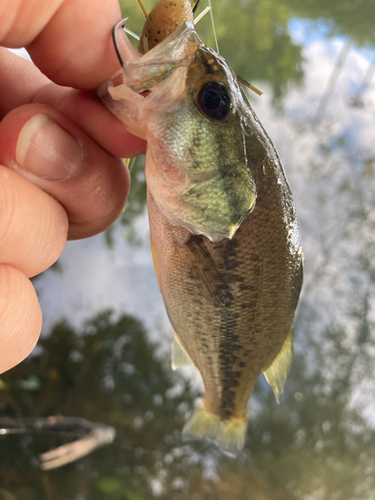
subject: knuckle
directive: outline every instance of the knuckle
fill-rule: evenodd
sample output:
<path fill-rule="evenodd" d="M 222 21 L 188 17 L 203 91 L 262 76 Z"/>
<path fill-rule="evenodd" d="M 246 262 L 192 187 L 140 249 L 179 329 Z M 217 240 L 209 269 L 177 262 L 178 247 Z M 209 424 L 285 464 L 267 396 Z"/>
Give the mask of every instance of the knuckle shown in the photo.
<path fill-rule="evenodd" d="M 16 199 L 17 195 L 14 189 L 9 170 L 4 167 L 0 169 L 0 248 L 2 247 L 4 242 L 8 240 L 11 232 L 15 230 L 16 219 L 15 214 L 17 204 Z"/>

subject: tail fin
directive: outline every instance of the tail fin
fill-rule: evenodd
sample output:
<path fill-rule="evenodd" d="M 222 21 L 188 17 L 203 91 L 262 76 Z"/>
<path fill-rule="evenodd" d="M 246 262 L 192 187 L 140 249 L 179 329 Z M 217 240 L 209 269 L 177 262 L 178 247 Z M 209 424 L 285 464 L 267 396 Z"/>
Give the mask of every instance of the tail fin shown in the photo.
<path fill-rule="evenodd" d="M 247 416 L 241 419 L 235 418 L 221 421 L 220 417 L 206 410 L 201 406 L 196 409 L 183 428 L 183 434 L 190 437 L 197 438 L 207 437 L 215 441 L 224 452 L 231 456 L 237 456 L 242 450 L 244 446 L 247 426 Z"/>

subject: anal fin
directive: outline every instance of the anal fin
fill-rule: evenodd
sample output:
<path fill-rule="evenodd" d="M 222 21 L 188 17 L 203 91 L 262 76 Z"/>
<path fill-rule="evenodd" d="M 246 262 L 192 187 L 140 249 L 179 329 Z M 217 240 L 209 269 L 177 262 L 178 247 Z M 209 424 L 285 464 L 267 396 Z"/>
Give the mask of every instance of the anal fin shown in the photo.
<path fill-rule="evenodd" d="M 174 337 L 172 344 L 172 369 L 175 370 L 181 367 L 185 366 L 189 366 L 194 364 L 184 348 L 181 343 L 175 332 Z"/>
<path fill-rule="evenodd" d="M 280 397 L 283 392 L 284 386 L 289 372 L 293 354 L 293 327 L 291 327 L 287 337 L 280 351 L 268 369 L 263 372 L 267 381 L 271 387 L 278 403 Z"/>

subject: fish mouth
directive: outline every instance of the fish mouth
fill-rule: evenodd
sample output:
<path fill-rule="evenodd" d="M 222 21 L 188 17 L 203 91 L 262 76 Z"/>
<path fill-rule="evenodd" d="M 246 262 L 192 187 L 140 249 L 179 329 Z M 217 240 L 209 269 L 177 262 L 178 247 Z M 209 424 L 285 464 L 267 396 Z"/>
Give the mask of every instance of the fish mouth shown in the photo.
<path fill-rule="evenodd" d="M 166 39 L 138 59 L 126 61 L 123 66 L 123 83 L 135 92 L 140 92 L 151 89 L 163 81 L 176 69 L 181 66 L 185 66 L 189 65 L 192 58 L 203 43 L 199 37 L 192 22 L 188 21 L 180 26 L 177 30 Z"/>
<path fill-rule="evenodd" d="M 122 69 L 117 72 L 100 86 L 97 92 L 99 97 L 103 98 L 111 87 L 115 88 L 124 85 L 136 93 L 138 93 L 152 89 L 158 85 L 167 78 L 176 69 L 182 66 L 188 66 L 198 49 L 204 44 L 196 31 L 193 23 L 187 20 L 171 35 L 148 52 L 140 57 L 123 62 Z M 113 99 L 118 100 L 118 96 L 112 95 Z"/>

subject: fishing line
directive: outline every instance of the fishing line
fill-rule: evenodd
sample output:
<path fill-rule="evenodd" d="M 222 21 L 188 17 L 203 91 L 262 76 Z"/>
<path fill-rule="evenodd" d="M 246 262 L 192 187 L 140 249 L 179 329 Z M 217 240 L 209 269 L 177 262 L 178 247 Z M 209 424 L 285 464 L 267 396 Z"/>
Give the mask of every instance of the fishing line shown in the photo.
<path fill-rule="evenodd" d="M 127 163 L 130 174 L 131 173 L 135 165 L 137 158 L 138 157 L 134 157 L 130 159 L 128 159 L 129 161 Z"/>
<path fill-rule="evenodd" d="M 220 54 L 219 49 L 216 33 L 214 22 L 213 14 L 212 9 L 211 0 L 208 0 L 208 2 L 210 9 L 211 22 L 212 24 L 214 37 L 216 48 L 217 53 Z"/>

